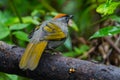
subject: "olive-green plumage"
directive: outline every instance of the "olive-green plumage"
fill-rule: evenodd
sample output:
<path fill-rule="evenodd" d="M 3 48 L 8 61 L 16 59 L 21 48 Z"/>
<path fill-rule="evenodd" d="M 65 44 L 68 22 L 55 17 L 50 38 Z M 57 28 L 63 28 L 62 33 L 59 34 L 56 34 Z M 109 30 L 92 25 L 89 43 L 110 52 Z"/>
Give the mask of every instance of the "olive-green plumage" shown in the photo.
<path fill-rule="evenodd" d="M 28 69 L 33 70 L 37 68 L 35 67 L 37 67 L 42 54 L 46 48 L 48 49 L 55 48 L 62 44 L 62 42 L 63 44 L 68 35 L 68 22 L 70 18 L 71 20 L 71 16 L 64 14 L 60 15 L 62 14 L 60 14 L 58 15 L 53 19 L 46 21 L 43 22 L 41 26 L 32 33 L 33 34 L 29 36 L 31 36 L 30 41 L 20 61 L 19 66 L 22 69 Z"/>

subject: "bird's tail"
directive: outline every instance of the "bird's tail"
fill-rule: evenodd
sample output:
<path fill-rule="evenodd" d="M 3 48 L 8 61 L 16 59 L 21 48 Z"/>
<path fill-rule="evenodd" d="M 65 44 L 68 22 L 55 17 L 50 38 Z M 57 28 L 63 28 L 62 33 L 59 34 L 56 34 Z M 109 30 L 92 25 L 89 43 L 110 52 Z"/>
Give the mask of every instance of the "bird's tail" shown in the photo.
<path fill-rule="evenodd" d="M 19 66 L 21 69 L 27 69 L 34 70 L 36 68 L 38 64 L 42 54 L 46 47 L 48 43 L 47 41 L 42 41 L 36 44 L 30 43 L 29 43 L 23 55 L 22 56 L 22 57 L 20 61 Z"/>

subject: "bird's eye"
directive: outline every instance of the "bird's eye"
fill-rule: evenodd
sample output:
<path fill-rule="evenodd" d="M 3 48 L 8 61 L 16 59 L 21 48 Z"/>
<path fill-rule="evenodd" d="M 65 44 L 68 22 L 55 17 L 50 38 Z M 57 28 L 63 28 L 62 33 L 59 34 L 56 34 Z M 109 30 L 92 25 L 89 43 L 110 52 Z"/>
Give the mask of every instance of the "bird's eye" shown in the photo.
<path fill-rule="evenodd" d="M 65 16 L 65 20 L 68 20 L 67 16 L 66 18 Z"/>
<path fill-rule="evenodd" d="M 66 22 L 70 21 L 69 20 L 69 18 L 67 17 L 65 17 Z"/>

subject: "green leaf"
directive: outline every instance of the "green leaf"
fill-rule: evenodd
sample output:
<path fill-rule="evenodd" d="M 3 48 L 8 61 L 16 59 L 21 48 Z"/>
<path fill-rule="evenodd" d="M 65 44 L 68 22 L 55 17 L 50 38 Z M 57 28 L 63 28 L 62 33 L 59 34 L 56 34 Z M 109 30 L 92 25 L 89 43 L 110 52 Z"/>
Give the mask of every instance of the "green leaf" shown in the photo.
<path fill-rule="evenodd" d="M 34 18 L 30 16 L 25 16 L 27 17 L 22 17 L 23 23 L 31 23 L 37 25 L 39 25 L 41 23 Z M 9 18 L 6 22 L 5 24 L 7 25 L 11 25 L 17 23 L 19 23 L 19 21 L 18 17 L 11 17 L 13 18 Z"/>
<path fill-rule="evenodd" d="M 66 56 L 73 57 L 79 56 L 83 54 L 87 51 L 89 50 L 89 46 L 85 45 L 81 45 L 80 47 L 74 47 L 74 51 L 66 52 L 62 55 Z"/>
<path fill-rule="evenodd" d="M 1 72 L 0 73 L 0 80 L 13 80 L 8 76 L 6 75 L 8 74 Z"/>
<path fill-rule="evenodd" d="M 75 57 L 75 52 L 73 51 L 69 51 L 71 52 L 66 52 L 62 55 L 64 56 L 71 57 Z"/>
<path fill-rule="evenodd" d="M 120 16 L 114 15 L 113 15 L 109 17 L 111 18 L 111 19 L 115 21 L 120 22 Z"/>
<path fill-rule="evenodd" d="M 72 24 L 71 27 L 72 25 L 71 29 L 72 28 L 76 31 L 78 32 L 79 30 L 77 24 L 73 21 L 72 20 Z"/>
<path fill-rule="evenodd" d="M 9 28 L 4 25 L 5 24 L 0 23 L 0 39 L 2 39 L 6 37 L 10 34 L 10 32 Z"/>
<path fill-rule="evenodd" d="M 11 16 L 8 11 L 3 11 L 5 12 L 0 11 L 0 23 L 1 23 L 5 24 L 7 21 Z"/>
<path fill-rule="evenodd" d="M 70 36 L 68 36 L 68 37 L 64 44 L 66 48 L 69 48 L 67 49 L 72 50 L 72 44 Z"/>
<path fill-rule="evenodd" d="M 39 25 L 40 24 L 39 21 L 38 21 L 35 19 L 29 16 L 25 17 L 22 18 L 22 19 L 24 23 L 32 23 L 36 25 Z"/>
<path fill-rule="evenodd" d="M 10 79 L 11 80 L 18 80 L 18 76 L 16 75 L 6 74 Z"/>
<path fill-rule="evenodd" d="M 11 24 L 19 23 L 19 21 L 18 17 L 12 17 L 8 19 L 7 20 L 5 23 L 6 26 L 13 25 Z"/>
<path fill-rule="evenodd" d="M 86 45 L 82 45 L 79 47 L 74 47 L 74 49 L 75 53 L 80 54 L 78 55 L 82 54 L 88 50 L 90 48 Z"/>
<path fill-rule="evenodd" d="M 95 38 L 107 36 L 109 36 L 120 33 L 120 26 L 110 26 L 103 28 L 98 31 L 90 37 L 90 39 Z"/>
<path fill-rule="evenodd" d="M 15 35 L 15 37 L 21 40 L 25 41 L 29 41 L 28 36 L 25 32 L 20 31 L 16 31 L 12 33 L 14 34 L 12 35 Z"/>
<path fill-rule="evenodd" d="M 19 23 L 18 24 L 14 24 L 10 26 L 10 30 L 18 30 L 23 29 L 27 27 L 28 27 L 29 24 L 25 24 L 21 23 L 23 24 Z"/>
<path fill-rule="evenodd" d="M 112 2 L 110 3 L 104 3 L 98 6 L 96 10 L 98 13 L 105 15 L 109 15 L 114 13 L 114 11 L 120 3 L 120 2 Z"/>

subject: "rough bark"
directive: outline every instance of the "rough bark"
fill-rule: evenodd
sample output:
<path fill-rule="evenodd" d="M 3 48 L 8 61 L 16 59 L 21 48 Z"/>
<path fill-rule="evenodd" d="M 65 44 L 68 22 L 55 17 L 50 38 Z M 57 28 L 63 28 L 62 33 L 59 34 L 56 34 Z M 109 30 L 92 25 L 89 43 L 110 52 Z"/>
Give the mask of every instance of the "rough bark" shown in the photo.
<path fill-rule="evenodd" d="M 28 77 L 33 79 L 36 80 L 120 80 L 120 68 L 118 68 L 114 66 L 108 66 L 101 64 L 97 64 L 92 62 L 76 59 L 72 58 L 64 57 L 60 55 L 54 55 L 46 53 L 43 54 L 41 59 L 39 65 L 36 70 L 32 71 L 28 70 L 24 70 L 26 71 L 19 69 L 19 66 L 18 66 L 20 58 L 24 51 L 24 49 L 17 46 L 13 46 L 6 44 L 2 42 L 0 42 L 0 70 L 1 72 L 5 72 L 11 74 L 16 74 L 22 76 Z"/>

